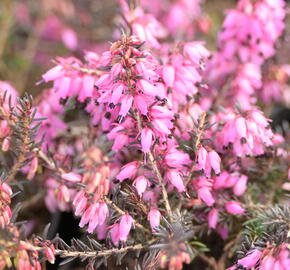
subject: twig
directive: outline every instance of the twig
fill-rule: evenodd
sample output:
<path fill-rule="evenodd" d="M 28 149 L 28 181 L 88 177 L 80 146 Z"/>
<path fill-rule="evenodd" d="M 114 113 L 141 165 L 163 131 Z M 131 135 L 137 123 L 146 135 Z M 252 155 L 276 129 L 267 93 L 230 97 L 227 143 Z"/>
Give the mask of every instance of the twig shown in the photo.
<path fill-rule="evenodd" d="M 197 256 L 205 262 L 211 267 L 213 268 L 211 269 L 217 270 L 221 270 L 221 269 L 219 269 L 216 261 L 213 257 L 209 257 L 202 252 L 196 251 L 197 252 Z M 225 270 L 223 268 L 222 270 Z"/>
<path fill-rule="evenodd" d="M 243 232 L 241 232 L 237 234 L 236 237 L 226 244 L 223 249 L 223 254 L 220 258 L 217 263 L 218 270 L 222 270 L 226 268 L 225 265 L 226 260 L 228 257 L 228 253 L 229 251 L 238 241 L 239 240 L 242 233 Z"/>
<path fill-rule="evenodd" d="M 160 172 L 158 168 L 155 160 L 152 153 L 150 151 L 148 154 L 150 162 L 157 177 L 157 178 L 162 190 L 162 194 L 165 205 L 166 210 L 170 221 L 172 224 L 173 220 L 173 216 L 171 207 L 169 203 L 167 191 L 165 186 L 163 182 L 163 179 Z"/>
<path fill-rule="evenodd" d="M 39 203 L 42 199 L 43 201 L 44 193 L 45 192 L 40 192 L 38 193 L 33 196 L 28 200 L 23 202 L 21 206 L 21 210 L 23 210 L 21 211 L 29 209 L 30 207 L 35 205 Z"/>
<path fill-rule="evenodd" d="M 50 169 L 58 172 L 61 174 L 65 173 L 65 172 L 62 168 L 58 168 L 54 162 L 41 150 L 38 151 L 38 156 L 48 165 Z"/>
<path fill-rule="evenodd" d="M 128 246 L 123 248 L 117 249 L 119 248 L 109 249 L 111 250 L 97 251 L 73 251 L 56 249 L 55 251 L 55 255 L 58 255 L 62 257 L 78 257 L 87 258 L 91 257 L 95 258 L 98 257 L 111 255 L 116 254 L 124 253 L 130 250 L 139 250 L 144 248 L 147 247 L 141 244 L 136 244 L 138 245 Z"/>

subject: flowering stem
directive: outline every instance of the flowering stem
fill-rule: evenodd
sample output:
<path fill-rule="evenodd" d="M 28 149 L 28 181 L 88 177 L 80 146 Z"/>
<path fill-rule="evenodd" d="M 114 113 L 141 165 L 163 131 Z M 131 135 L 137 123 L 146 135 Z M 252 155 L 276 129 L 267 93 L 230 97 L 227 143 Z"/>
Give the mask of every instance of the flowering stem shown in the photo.
<path fill-rule="evenodd" d="M 148 153 L 149 159 L 150 161 L 154 171 L 157 177 L 157 178 L 162 190 L 162 194 L 165 205 L 166 210 L 169 218 L 170 222 L 173 222 L 173 216 L 171 207 L 169 203 L 167 191 L 165 186 L 163 182 L 163 179 L 160 172 L 158 168 L 155 160 L 152 153 L 150 152 Z"/>
<path fill-rule="evenodd" d="M 158 168 L 157 164 L 153 155 L 151 151 L 148 154 L 150 162 L 154 171 L 156 175 L 160 186 L 161 186 L 163 199 L 165 204 L 166 211 L 169 218 L 170 222 L 173 222 L 173 215 L 171 207 L 169 203 L 167 191 L 165 185 L 164 185 L 162 176 Z M 138 132 L 140 133 L 142 129 L 142 124 L 140 116 L 138 112 L 135 114 L 136 120 L 137 118 Z"/>
<path fill-rule="evenodd" d="M 92 69 L 81 67 L 75 67 L 71 66 L 72 69 L 85 73 L 92 75 L 100 75 L 101 73 L 101 71 L 96 69 Z"/>
<path fill-rule="evenodd" d="M 203 129 L 205 124 L 206 114 L 206 112 L 203 112 L 201 115 L 197 132 L 197 136 L 194 148 L 195 153 L 197 149 L 200 144 L 202 137 L 204 129 Z M 194 170 L 194 166 L 192 166 L 189 173 L 188 177 L 185 183 L 185 185 L 186 187 L 189 183 L 191 181 Z"/>

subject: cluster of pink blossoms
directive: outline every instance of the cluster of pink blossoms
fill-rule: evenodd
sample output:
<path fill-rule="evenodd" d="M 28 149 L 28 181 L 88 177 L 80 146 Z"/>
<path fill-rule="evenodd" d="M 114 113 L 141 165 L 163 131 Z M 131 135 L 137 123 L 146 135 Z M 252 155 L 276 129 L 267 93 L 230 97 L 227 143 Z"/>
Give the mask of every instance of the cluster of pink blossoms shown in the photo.
<path fill-rule="evenodd" d="M 43 268 L 42 267 L 39 261 L 39 253 L 36 248 L 32 243 L 21 241 L 19 245 L 15 260 L 17 269 L 22 270 L 40 270 Z M 43 250 L 44 255 L 49 262 L 53 264 L 55 260 L 54 250 L 55 250 L 54 246 L 51 244 L 48 245 L 41 243 L 40 247 L 44 249 Z"/>
<path fill-rule="evenodd" d="M 65 58 L 56 58 L 57 64 L 53 69 L 51 69 L 42 76 L 42 77 L 45 82 L 54 81 L 54 89 L 58 92 L 55 94 L 55 98 L 62 99 L 66 99 L 66 98 L 74 95 L 78 95 L 78 101 L 83 102 L 88 98 L 92 97 L 93 92 L 94 88 L 95 79 L 94 74 L 90 74 L 90 71 L 86 72 L 86 68 L 88 69 L 90 68 L 97 69 L 97 67 L 92 60 L 91 62 L 92 64 L 88 66 L 82 64 L 81 61 L 73 57 Z"/>
<path fill-rule="evenodd" d="M 290 73 L 290 65 L 285 64 L 287 65 L 281 65 L 271 66 L 270 70 L 267 73 L 263 81 L 263 86 L 260 90 L 260 96 L 263 101 L 267 104 L 269 104 L 273 101 L 277 102 L 281 102 L 287 106 L 289 106 L 290 102 L 290 91 L 289 86 L 287 83 L 288 79 L 289 81 Z"/>
<path fill-rule="evenodd" d="M 167 1 L 162 0 L 152 1 L 141 1 L 141 5 L 135 6 L 133 4 L 129 5 L 127 0 L 117 0 L 120 5 L 122 13 L 126 20 L 121 22 L 125 24 L 125 28 L 129 26 L 132 35 L 137 35 L 142 41 L 146 41 L 152 48 L 161 49 L 160 41 L 170 36 L 174 39 L 181 39 L 190 40 L 195 36 L 196 28 L 203 32 L 207 32 L 210 26 L 210 21 L 208 17 L 201 14 L 200 6 L 204 0 L 179 0 L 172 4 Z M 149 10 L 149 14 L 145 12 Z"/>
<path fill-rule="evenodd" d="M 204 47 L 204 43 L 200 42 L 189 42 L 185 43 L 181 43 L 175 48 L 171 51 L 167 52 L 163 57 L 164 65 L 162 69 L 162 78 L 167 88 L 167 97 L 171 100 L 174 111 L 179 113 L 181 105 L 187 106 L 189 101 L 188 99 L 193 98 L 198 92 L 199 85 L 202 83 L 202 77 L 201 72 L 203 68 L 204 62 L 208 58 L 210 57 L 210 52 Z"/>
<path fill-rule="evenodd" d="M 228 201 L 220 200 L 217 189 L 233 188 L 233 195 L 240 196 L 246 189 L 247 177 L 230 173 L 221 169 L 221 159 L 215 148 L 202 144 L 198 145 L 195 162 L 191 160 L 188 154 L 179 150 L 173 135 L 182 135 L 186 140 L 190 138 L 187 125 L 193 126 L 205 109 L 209 108 L 211 101 L 204 99 L 200 106 L 193 102 L 194 98 L 202 81 L 201 72 L 204 59 L 209 58 L 209 52 L 198 42 L 179 44 L 168 56 L 162 55 L 165 64 L 161 66 L 148 49 L 142 49 L 142 41 L 135 35 L 114 43 L 108 51 L 99 56 L 93 53 L 86 53 L 87 64 L 83 64 L 78 60 L 73 58 L 57 60 L 58 65 L 42 76 L 45 81 L 54 80 L 54 85 L 50 95 L 60 100 L 70 98 L 75 95 L 80 102 L 88 102 L 86 109 L 91 115 L 93 124 L 108 132 L 107 137 L 113 141 L 112 149 L 116 152 L 116 162 L 110 165 L 103 177 L 97 178 L 97 185 L 93 184 L 97 176 L 83 177 L 82 183 L 88 186 L 85 190 L 76 191 L 54 180 L 48 181 L 50 196 L 47 197 L 47 202 L 55 202 L 51 210 L 58 204 L 61 209 L 67 210 L 72 200 L 76 215 L 82 215 L 80 227 L 87 225 L 90 233 L 97 232 L 100 239 L 106 238 L 108 228 L 114 244 L 124 240 L 134 225 L 132 217 L 127 215 L 120 217 L 119 222 L 109 227 L 109 208 L 102 198 L 107 195 L 110 189 L 110 182 L 115 178 L 119 183 L 128 179 L 132 181 L 138 195 L 149 207 L 148 219 L 153 230 L 159 225 L 161 214 L 157 209 L 160 187 L 150 187 L 158 182 L 157 175 L 142 164 L 151 164 L 150 156 L 164 156 L 163 160 L 156 160 L 156 164 L 165 180 L 170 192 L 174 186 L 179 193 L 186 192 L 185 180 L 189 175 L 188 166 L 193 163 L 196 171 L 202 171 L 207 178 L 201 177 L 193 181 L 190 187 L 196 190 L 198 198 L 209 207 L 213 207 L 208 215 L 209 227 L 215 229 L 218 222 L 218 213 L 224 209 L 230 214 L 243 214 L 246 209 L 229 194 Z M 216 115 L 211 117 L 210 122 L 225 122 L 222 128 L 215 126 L 205 132 L 205 137 L 216 136 L 216 141 L 214 145 L 220 154 L 230 150 L 238 157 L 263 155 L 266 147 L 272 146 L 272 133 L 267 119 L 257 110 L 251 110 L 240 114 L 234 113 Z M 124 163 L 123 156 L 132 153 L 131 149 L 140 149 L 143 153 L 143 158 Z M 228 180 L 222 184 L 216 184 L 216 180 L 211 180 L 212 170 L 216 174 L 229 175 Z M 177 114 L 187 114 L 189 110 L 192 114 L 188 124 L 179 121 Z M 174 124 L 175 120 L 179 122 L 178 129 Z M 129 229 L 128 233 L 123 232 L 124 227 Z M 58 114 L 62 110 L 53 110 Z M 48 198 L 52 198 L 58 194 L 54 200 Z M 92 196 L 93 191 L 96 195 Z"/>
<path fill-rule="evenodd" d="M 228 149 L 232 151 L 237 157 L 256 156 L 264 154 L 266 147 L 271 147 L 273 144 L 272 139 L 274 135 L 269 125 L 269 119 L 266 119 L 261 111 L 255 109 L 247 111 L 241 114 L 231 113 L 227 113 L 226 115 L 222 115 L 220 120 L 224 122 L 223 128 L 217 130 L 215 143 L 217 148 L 219 152 L 223 152 Z"/>
<path fill-rule="evenodd" d="M 211 89 L 215 91 L 214 93 L 218 94 L 217 90 L 225 88 L 222 98 L 238 101 L 243 109 L 250 109 L 256 102 L 256 93 L 262 85 L 261 76 L 261 66 L 266 60 L 274 55 L 275 51 L 274 46 L 284 29 L 284 20 L 285 16 L 284 1 L 280 0 L 275 1 L 267 0 L 252 1 L 248 0 L 239 0 L 237 8 L 229 11 L 224 21 L 223 30 L 219 35 L 218 50 L 210 62 L 209 67 L 208 80 Z"/>
<path fill-rule="evenodd" d="M 111 46 L 110 51 L 104 53 L 99 57 L 91 52 L 88 62 L 85 66 L 75 59 L 58 59 L 58 65 L 42 76 L 45 81 L 54 80 L 52 96 L 63 99 L 76 94 L 79 101 L 84 101 L 90 98 L 87 108 L 91 115 L 93 124 L 100 124 L 103 131 L 111 130 L 106 137 L 114 141 L 112 148 L 116 152 L 116 158 L 120 158 L 118 153 L 122 151 L 127 152 L 126 146 L 139 147 L 144 154 L 145 163 L 153 145 L 156 156 L 164 155 L 164 160 L 158 162 L 158 166 L 164 169 L 164 176 L 167 182 L 181 193 L 186 190 L 183 178 L 187 173 L 187 167 L 191 162 L 188 155 L 177 149 L 177 142 L 173 139 L 175 114 L 179 112 L 181 104 L 186 104 L 186 96 L 192 96 L 197 93 L 196 85 L 202 81 L 198 70 L 201 66 L 203 59 L 209 56 L 208 51 L 199 43 L 187 43 L 181 46 L 182 53 L 178 50 L 168 58 L 167 66 L 161 67 L 148 50 L 140 49 L 142 42 L 138 37 L 132 36 L 115 43 Z M 152 183 L 151 179 L 156 177 L 152 172 L 145 169 L 140 161 L 136 160 L 124 165 L 115 178 L 121 182 L 127 179 L 132 179 L 139 196 L 149 203 L 151 210 L 147 215 L 153 229 L 159 224 L 160 214 L 157 208 L 158 188 L 150 189 Z M 85 191 L 80 191 L 76 196 L 73 203 L 77 215 L 84 213 L 80 226 L 89 225 L 89 231 L 92 232 L 97 228 L 104 224 L 108 211 L 100 196 L 94 199 L 94 203 L 87 205 L 88 199 Z M 53 192 L 53 187 L 60 191 L 59 199 L 65 203 L 70 201 L 69 191 L 62 185 L 51 183 L 51 196 Z M 216 152 L 210 151 L 209 160 L 217 174 L 220 160 Z M 114 239 L 119 239 L 115 237 L 117 225 L 112 228 L 114 232 Z M 102 216 L 100 221 L 96 221 L 95 215 Z M 108 186 L 105 192 L 101 192 L 102 196 L 108 193 Z M 82 89 L 86 89 L 87 93 L 85 97 Z M 158 217 L 157 221 L 153 221 L 153 217 Z M 189 75 L 195 73 L 195 78 Z M 94 88 L 95 75 L 97 77 Z M 209 168 L 205 169 L 209 174 Z"/>
<path fill-rule="evenodd" d="M 254 267 L 258 269 L 265 270 L 275 269 L 280 270 L 288 270 L 290 263 L 290 257 L 289 244 L 285 243 L 277 246 L 271 245 L 269 242 L 266 247 L 262 250 L 257 248 L 249 251 L 244 258 L 238 260 L 236 265 L 227 269 L 232 270 L 241 269 L 242 266 L 246 270 L 251 269 Z"/>
<path fill-rule="evenodd" d="M 223 238 L 227 238 L 229 230 L 227 224 L 219 222 L 219 213 L 227 212 L 228 214 L 235 215 L 242 215 L 245 211 L 245 209 L 240 202 L 236 200 L 237 197 L 241 197 L 244 193 L 246 191 L 248 178 L 247 176 L 236 172 L 234 173 L 230 173 L 224 170 L 221 174 L 211 178 L 208 178 L 201 176 L 196 179 L 192 183 L 193 188 L 197 190 L 198 200 L 193 199 L 188 206 L 195 205 L 200 205 L 202 200 L 209 209 L 210 209 L 207 215 L 207 219 L 209 228 L 217 230 Z"/>
<path fill-rule="evenodd" d="M 285 3 L 281 0 L 274 1 L 272 0 L 261 0 L 257 1 L 241 0 L 238 3 L 237 8 L 229 11 L 223 23 L 224 30 L 219 34 L 219 43 L 220 49 L 225 58 L 232 60 L 234 56 L 237 56 L 242 63 L 246 63 L 250 62 L 260 64 L 273 55 L 275 51 L 274 47 L 277 40 L 284 30 L 284 22 L 285 12 L 284 7 Z"/>
<path fill-rule="evenodd" d="M 171 36 L 176 39 L 181 39 L 189 40 L 193 39 L 198 28 L 201 31 L 206 33 L 209 29 L 211 22 L 209 18 L 206 15 L 202 14 L 201 5 L 205 2 L 202 0 L 177 0 L 172 3 L 166 0 L 141 0 L 141 6 L 146 10 L 147 10 L 164 25 Z"/>
<path fill-rule="evenodd" d="M 160 43 L 159 43 L 158 39 L 165 38 L 167 35 L 167 30 L 158 22 L 154 16 L 149 13 L 146 14 L 140 6 L 138 6 L 135 8 L 130 7 L 127 1 L 123 0 L 118 0 L 119 3 L 122 10 L 122 14 L 126 17 L 126 22 L 130 25 L 133 35 L 137 35 L 142 41 L 147 41 L 153 48 L 160 49 L 161 47 Z"/>

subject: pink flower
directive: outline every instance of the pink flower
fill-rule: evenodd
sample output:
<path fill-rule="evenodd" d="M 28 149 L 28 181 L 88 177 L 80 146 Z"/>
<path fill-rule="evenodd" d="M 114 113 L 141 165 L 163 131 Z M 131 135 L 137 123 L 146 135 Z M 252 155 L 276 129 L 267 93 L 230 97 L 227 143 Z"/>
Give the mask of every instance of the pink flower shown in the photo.
<path fill-rule="evenodd" d="M 209 228 L 215 229 L 219 218 L 219 214 L 217 209 L 215 208 L 213 208 L 213 210 L 212 208 L 208 214 L 208 222 Z"/>
<path fill-rule="evenodd" d="M 247 131 L 246 122 L 245 118 L 241 117 L 238 117 L 235 121 L 235 122 L 237 133 L 240 139 L 246 139 L 247 137 Z"/>
<path fill-rule="evenodd" d="M 156 130 L 157 131 L 161 134 L 165 135 L 169 135 L 171 132 L 169 128 L 170 128 L 166 122 L 161 119 L 154 119 L 152 122 L 152 124 Z"/>
<path fill-rule="evenodd" d="M 64 75 L 64 71 L 62 66 L 60 65 L 58 65 L 49 70 L 44 74 L 42 76 L 43 80 L 46 82 L 54 80 L 59 78 Z"/>
<path fill-rule="evenodd" d="M 207 206 L 211 206 L 215 203 L 215 199 L 213 197 L 211 192 L 209 188 L 205 186 L 202 187 L 197 190 L 198 196 L 201 200 L 205 202 Z"/>
<path fill-rule="evenodd" d="M 233 191 L 236 196 L 240 196 L 246 191 L 248 178 L 246 175 L 241 175 L 238 179 L 236 183 L 233 188 Z"/>
<path fill-rule="evenodd" d="M 80 221 L 79 225 L 81 228 L 85 226 L 88 223 L 95 218 L 97 207 L 98 209 L 98 204 L 96 203 L 92 204 L 86 209 L 86 210 L 82 216 L 82 217 Z"/>
<path fill-rule="evenodd" d="M 190 159 L 187 153 L 183 153 L 182 151 L 178 150 L 174 147 L 173 147 L 166 153 L 165 157 L 165 161 L 168 166 L 176 168 L 181 168 L 191 163 Z"/>
<path fill-rule="evenodd" d="M 181 176 L 177 170 L 171 169 L 166 172 L 166 177 L 169 182 L 179 191 L 177 192 L 183 192 L 185 191 L 185 187 L 182 179 Z"/>
<path fill-rule="evenodd" d="M 215 173 L 218 174 L 220 173 L 220 166 L 221 160 L 218 154 L 214 151 L 210 151 L 207 158 L 209 159 L 209 162 Z"/>
<path fill-rule="evenodd" d="M 122 96 L 124 89 L 124 85 L 122 84 L 118 84 L 120 85 L 116 85 L 114 88 L 111 98 L 110 102 L 114 104 L 114 105 L 118 104 L 118 103 Z"/>
<path fill-rule="evenodd" d="M 54 248 L 52 248 L 53 246 L 51 247 L 46 247 L 44 250 L 45 257 L 46 257 L 48 261 L 52 264 L 54 264 L 55 261 Z"/>
<path fill-rule="evenodd" d="M 106 203 L 100 202 L 96 202 L 98 203 L 94 203 L 87 209 L 82 217 L 81 221 L 79 225 L 81 227 L 82 227 L 89 222 L 87 231 L 92 234 L 98 226 L 102 226 L 105 222 L 107 218 L 109 215 L 109 209 Z"/>
<path fill-rule="evenodd" d="M 147 219 L 149 220 L 150 224 L 151 227 L 154 232 L 154 229 L 160 225 L 161 212 L 160 214 L 159 210 L 153 208 L 153 209 L 150 210 L 148 214 Z"/>
<path fill-rule="evenodd" d="M 64 44 L 68 49 L 72 50 L 76 50 L 78 45 L 78 41 L 77 36 L 74 30 L 73 30 L 69 28 L 65 28 L 62 32 L 62 40 Z"/>
<path fill-rule="evenodd" d="M 219 174 L 220 172 L 220 166 L 221 160 L 218 154 L 213 150 L 212 150 L 208 152 L 207 151 L 202 145 L 200 145 L 197 152 L 197 169 L 200 170 L 204 170 L 206 177 L 210 177 L 212 168 L 216 174 Z"/>
<path fill-rule="evenodd" d="M 2 150 L 3 152 L 7 152 L 9 150 L 10 146 L 10 140 L 7 136 L 6 138 L 4 138 L 2 145 Z"/>
<path fill-rule="evenodd" d="M 146 153 L 150 152 L 151 144 L 152 146 L 153 136 L 153 131 L 149 128 L 143 128 L 141 132 L 141 142 L 142 150 L 145 154 Z"/>
<path fill-rule="evenodd" d="M 127 23 L 129 22 L 131 26 L 134 35 L 138 36 L 142 41 L 146 41 L 154 48 L 159 49 L 161 46 L 157 39 L 165 37 L 167 33 L 161 24 L 150 14 L 145 13 L 141 7 L 139 6 L 135 8 L 129 7 L 128 2 L 123 0 L 118 0 L 121 6 L 123 16 L 126 18 Z"/>
<path fill-rule="evenodd" d="M 32 179 L 33 179 L 37 171 L 38 165 L 38 157 L 36 156 L 34 156 L 31 163 L 27 177 L 27 179 L 31 180 Z"/>
<path fill-rule="evenodd" d="M 0 228 L 5 228 L 5 226 L 9 224 L 12 217 L 12 212 L 10 208 L 10 206 L 12 191 L 11 187 L 6 183 L 0 183 L 0 224 Z"/>
<path fill-rule="evenodd" d="M 272 255 L 268 255 L 262 262 L 260 268 L 260 270 L 273 270 L 271 269 L 276 270 L 276 269 L 279 270 L 284 270 L 283 268 L 279 266 L 279 262 L 275 260 L 275 259 Z"/>
<path fill-rule="evenodd" d="M 132 178 L 136 175 L 138 167 L 138 165 L 139 165 L 137 161 L 132 161 L 134 162 L 131 162 L 122 167 L 120 172 L 119 173 L 115 178 L 122 182 L 123 181 L 128 178 Z"/>
<path fill-rule="evenodd" d="M 199 168 L 200 169 L 201 169 L 205 170 L 207 159 L 207 154 L 208 154 L 206 150 L 203 146 L 200 145 L 200 146 L 197 153 L 197 160 Z"/>
<path fill-rule="evenodd" d="M 140 89 L 141 91 L 142 89 L 143 93 L 149 96 L 153 96 L 154 97 L 158 95 L 158 93 L 157 89 L 153 84 L 146 80 L 142 79 L 143 80 L 139 80 L 139 83 L 138 81 L 137 85 Z"/>
<path fill-rule="evenodd" d="M 106 220 L 109 215 L 109 209 L 106 203 L 100 203 L 100 205 L 99 205 L 97 213 L 98 217 L 98 226 L 100 226 L 104 224 Z"/>
<path fill-rule="evenodd" d="M 113 224 L 111 228 L 110 233 L 111 239 L 114 245 L 117 246 L 120 240 L 120 236 L 119 229 L 120 225 L 118 224 Z"/>
<path fill-rule="evenodd" d="M 5 192 L 8 196 L 10 196 L 14 193 L 13 192 L 11 188 L 8 184 L 4 182 L 5 183 L 2 183 L 0 187 L 1 187 L 0 190 L 2 189 L 4 193 Z"/>
<path fill-rule="evenodd" d="M 130 95 L 125 95 L 121 100 L 121 106 L 119 114 L 120 115 L 124 117 L 127 114 L 131 107 L 133 102 L 133 97 Z"/>
<path fill-rule="evenodd" d="M 210 56 L 210 52 L 203 46 L 203 42 L 188 42 L 184 47 L 184 51 L 186 55 L 190 58 L 190 60 L 198 66 L 200 66 L 200 62 L 202 58 L 207 58 Z"/>
<path fill-rule="evenodd" d="M 140 196 L 141 198 L 146 189 L 149 183 L 149 181 L 144 176 L 140 176 L 136 178 L 134 182 L 134 186 L 136 187 L 139 197 Z"/>
<path fill-rule="evenodd" d="M 75 215 L 78 216 L 82 215 L 86 208 L 87 204 L 87 198 L 86 198 L 84 190 L 80 190 L 76 195 L 73 201 L 73 205 L 75 209 Z"/>
<path fill-rule="evenodd" d="M 260 258 L 262 254 L 261 250 L 255 249 L 247 253 L 245 257 L 239 260 L 238 259 L 238 264 L 243 266 L 247 268 L 249 268 L 254 267 Z"/>
<path fill-rule="evenodd" d="M 92 76 L 86 74 L 86 75 L 83 76 L 83 79 L 82 88 L 79 92 L 78 99 L 79 101 L 84 102 L 87 98 L 91 98 L 93 95 L 95 80 L 96 79 Z"/>
<path fill-rule="evenodd" d="M 163 79 L 167 87 L 173 87 L 174 82 L 175 78 L 175 70 L 173 66 L 169 65 L 165 65 L 163 68 L 162 73 Z"/>
<path fill-rule="evenodd" d="M 231 201 L 227 202 L 226 201 L 225 207 L 226 211 L 231 214 L 235 214 L 239 215 L 244 213 L 245 211 L 245 210 L 241 205 L 239 202 Z"/>
<path fill-rule="evenodd" d="M 141 94 L 134 96 L 134 104 L 139 111 L 142 115 L 147 115 L 148 111 L 148 105 L 145 99 L 146 99 L 146 96 Z"/>
<path fill-rule="evenodd" d="M 134 227 L 134 221 L 132 217 L 128 214 L 126 214 L 122 216 L 119 224 L 119 237 L 120 241 L 126 242 L 127 239 L 130 231 L 132 227 L 133 225 Z"/>
<path fill-rule="evenodd" d="M 61 185 L 58 192 L 58 196 L 57 196 L 59 201 L 62 201 L 66 203 L 70 201 L 70 194 L 68 189 L 66 185 Z"/>
<path fill-rule="evenodd" d="M 213 186 L 215 190 L 219 189 L 229 187 L 228 184 L 229 180 L 231 177 L 229 173 L 225 171 L 224 170 L 221 174 L 215 177 L 214 178 L 214 184 Z"/>
<path fill-rule="evenodd" d="M 76 183 L 81 181 L 82 178 L 81 175 L 78 174 L 73 172 L 68 172 L 70 173 L 65 173 L 61 174 L 61 177 L 66 180 L 70 182 Z"/>

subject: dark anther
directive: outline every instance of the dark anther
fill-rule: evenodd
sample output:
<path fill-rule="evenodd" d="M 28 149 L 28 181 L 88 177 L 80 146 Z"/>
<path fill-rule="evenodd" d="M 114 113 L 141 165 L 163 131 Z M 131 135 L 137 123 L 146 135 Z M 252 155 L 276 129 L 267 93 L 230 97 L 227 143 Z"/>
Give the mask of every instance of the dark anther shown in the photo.
<path fill-rule="evenodd" d="M 111 117 L 111 113 L 110 112 L 106 112 L 104 115 L 104 116 L 106 119 L 110 119 Z"/>

